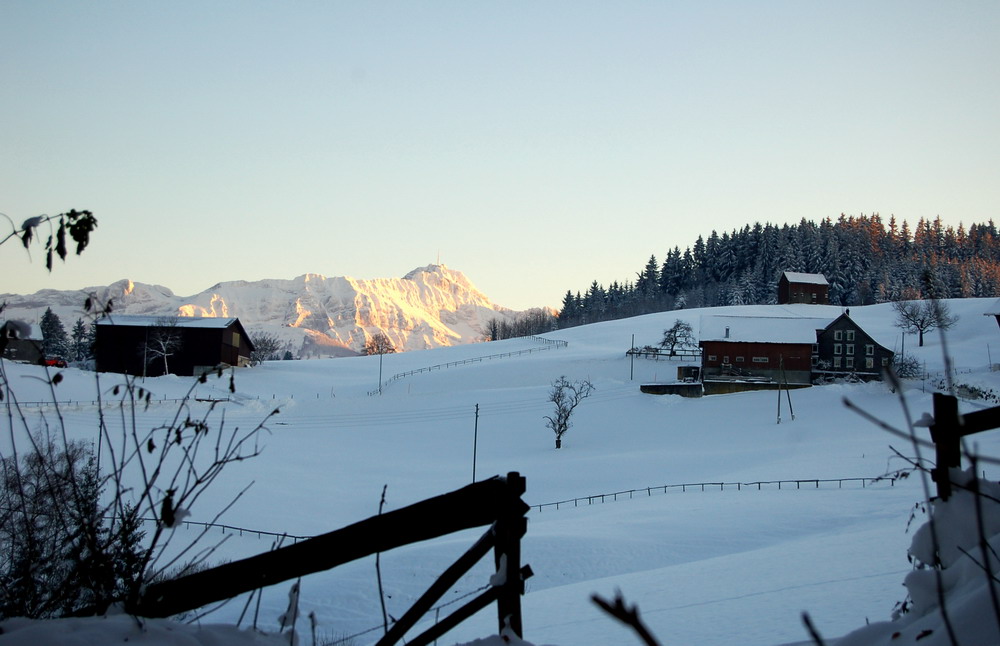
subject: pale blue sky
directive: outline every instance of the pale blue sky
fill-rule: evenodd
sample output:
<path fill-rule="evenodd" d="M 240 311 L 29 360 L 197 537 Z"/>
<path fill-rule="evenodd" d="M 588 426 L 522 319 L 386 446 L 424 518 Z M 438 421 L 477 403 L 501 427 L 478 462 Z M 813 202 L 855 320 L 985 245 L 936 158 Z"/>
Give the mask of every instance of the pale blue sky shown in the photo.
<path fill-rule="evenodd" d="M 1000 2 L 252 2 L 65 2 L 1 0 L 0 13 L 0 211 L 15 219 L 76 208 L 92 210 L 101 223 L 89 251 L 46 274 L 40 254 L 28 265 L 21 250 L 8 244 L 0 253 L 0 292 L 28 293 L 43 288 L 75 289 L 128 277 L 190 295 L 225 280 L 293 277 L 305 273 L 391 278 L 438 260 L 460 271 L 496 302 L 514 308 L 559 304 L 566 290 L 633 279 L 650 255 L 755 221 L 780 223 L 874 212 L 911 221 L 939 215 L 950 225 L 1000 219 Z"/>

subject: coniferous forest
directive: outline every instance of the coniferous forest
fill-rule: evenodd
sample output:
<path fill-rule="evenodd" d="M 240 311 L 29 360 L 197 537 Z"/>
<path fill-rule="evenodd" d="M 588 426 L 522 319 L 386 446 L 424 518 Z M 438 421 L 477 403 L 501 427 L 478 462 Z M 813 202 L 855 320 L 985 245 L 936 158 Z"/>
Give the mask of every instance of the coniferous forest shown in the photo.
<path fill-rule="evenodd" d="M 558 321 L 559 328 L 673 309 L 727 305 L 776 303 L 778 279 L 784 271 L 824 274 L 829 284 L 830 304 L 850 306 L 917 298 L 991 297 L 1000 295 L 1000 241 L 994 222 L 954 227 L 944 226 L 940 219 L 920 219 L 914 228 L 891 217 L 885 223 L 879 215 L 841 216 L 837 219 L 827 218 L 818 223 L 803 219 L 796 225 L 753 224 L 721 235 L 713 230 L 706 240 L 701 235 L 691 247 L 670 249 L 659 263 L 654 253 L 633 281 L 615 282 L 606 287 L 594 280 L 585 292 L 566 291 Z"/>

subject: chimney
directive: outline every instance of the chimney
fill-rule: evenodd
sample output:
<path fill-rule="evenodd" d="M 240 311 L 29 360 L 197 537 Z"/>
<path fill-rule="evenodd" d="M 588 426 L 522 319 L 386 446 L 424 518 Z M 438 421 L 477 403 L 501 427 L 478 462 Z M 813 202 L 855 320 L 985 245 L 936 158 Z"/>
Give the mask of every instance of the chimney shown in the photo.
<path fill-rule="evenodd" d="M 727 326 L 725 328 L 725 338 L 730 338 L 730 328 L 731 327 Z"/>

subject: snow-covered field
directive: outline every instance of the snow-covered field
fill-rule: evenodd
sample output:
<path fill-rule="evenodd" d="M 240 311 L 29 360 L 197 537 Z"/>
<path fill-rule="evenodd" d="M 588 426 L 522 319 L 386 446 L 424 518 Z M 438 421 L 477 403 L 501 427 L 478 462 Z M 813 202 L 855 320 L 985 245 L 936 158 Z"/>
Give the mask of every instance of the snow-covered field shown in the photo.
<path fill-rule="evenodd" d="M 914 449 L 844 407 L 844 397 L 895 427 L 906 428 L 900 397 L 881 383 L 825 386 L 790 392 L 794 417 L 772 391 L 690 399 L 640 394 L 639 384 L 674 379 L 677 363 L 625 358 L 633 334 L 637 345 L 655 344 L 677 317 L 690 321 L 697 332 L 701 314 L 838 316 L 842 309 L 823 306 L 752 306 L 669 312 L 549 333 L 568 346 L 439 369 L 393 381 L 376 397 L 379 357 L 269 363 L 236 373 L 237 397 L 224 406 L 226 425 L 252 426 L 277 406 L 281 412 L 269 421 L 262 456 L 230 467 L 188 520 L 206 521 L 249 481 L 255 484 L 222 519 L 227 525 L 294 535 L 318 535 L 375 514 L 385 485 L 388 511 L 458 488 L 473 480 L 517 470 L 528 479 L 525 501 L 533 505 L 632 489 L 644 491 L 599 502 L 532 509 L 522 558 L 534 571 L 523 600 L 525 639 L 534 644 L 632 644 L 635 638 L 589 601 L 593 592 L 611 598 L 619 589 L 665 644 L 777 645 L 808 641 L 800 616 L 807 610 L 820 634 L 831 640 L 873 622 L 887 621 L 895 604 L 907 596 L 902 582 L 911 569 L 906 552 L 921 516 L 906 530 L 914 504 L 924 497 L 919 479 L 801 485 L 661 489 L 670 484 L 875 477 L 907 466 L 890 447 L 910 457 Z M 354 644 L 373 643 L 381 633 L 382 618 L 373 557 L 302 579 L 302 614 L 315 613 L 319 633 L 328 637 L 357 635 Z M 472 531 L 382 554 L 381 567 L 388 613 L 396 618 L 482 532 Z M 131 643 L 250 643 L 256 637 L 236 632 L 193 633 L 168 624 L 140 634 L 134 624 L 108 618 L 106 633 L 85 622 L 7 623 L 0 642 L 96 643 L 93 630 L 118 643 L 127 632 Z M 946 339 L 956 381 L 1000 392 L 1000 374 L 989 371 L 993 348 L 1000 362 L 1000 330 L 990 312 L 993 299 L 949 301 L 960 321 Z M 544 346 L 525 339 L 384 356 L 383 375 Z M 560 377 L 591 380 L 598 390 L 579 406 L 560 450 L 544 423 L 550 381 Z M 944 365 L 942 338 L 934 332 L 922 349 L 908 336 L 905 351 L 923 360 L 933 379 L 906 384 L 905 401 L 916 416 L 932 410 L 931 393 Z M 851 308 L 852 317 L 880 342 L 899 352 L 901 337 L 889 305 Z M 272 537 L 232 531 L 213 559 L 234 559 L 271 549 Z M 20 401 L 49 400 L 38 368 L 6 365 Z M 287 603 L 289 583 L 267 590 L 257 612 L 257 627 L 274 633 Z M 465 643 L 496 632 L 493 606 L 448 634 L 440 643 Z M 69 368 L 56 390 L 61 401 L 94 399 L 94 375 Z M 94 436 L 94 406 L 74 403 L 61 406 L 70 430 L 81 439 Z M 488 559 L 458 583 L 442 602 L 454 601 L 488 583 L 492 561 Z M 158 398 L 178 397 L 191 385 L 187 378 L 164 377 L 143 384 Z M 237 598 L 201 622 L 234 625 L 246 602 Z M 1000 456 L 1000 431 L 972 437 L 981 453 Z M 157 425 L 175 411 L 175 404 L 156 403 L 139 423 Z M 228 380 L 212 381 L 198 388 L 199 398 L 227 397 Z M 964 412 L 994 405 L 978 400 L 961 404 Z M 988 479 L 1000 480 L 1000 467 L 982 464 Z M 102 374 L 101 388 L 107 390 L 121 377 Z"/>

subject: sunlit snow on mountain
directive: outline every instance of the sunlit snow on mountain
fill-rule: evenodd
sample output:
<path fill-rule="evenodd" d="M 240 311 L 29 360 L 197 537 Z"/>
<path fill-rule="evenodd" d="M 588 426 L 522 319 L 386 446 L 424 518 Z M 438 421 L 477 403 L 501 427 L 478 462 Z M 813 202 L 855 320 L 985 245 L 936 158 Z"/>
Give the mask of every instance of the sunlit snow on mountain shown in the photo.
<path fill-rule="evenodd" d="M 415 269 L 402 278 L 359 279 L 306 274 L 289 280 L 232 281 L 219 283 L 193 296 L 180 297 L 164 286 L 143 284 L 125 278 L 105 287 L 93 287 L 77 291 L 43 290 L 30 295 L 0 294 L 0 301 L 6 302 L 5 317 L 36 322 L 50 306 L 68 329 L 79 317 L 88 320 L 83 304 L 91 294 L 100 303 L 112 302 L 114 314 L 238 317 L 251 334 L 264 332 L 276 335 L 294 355 L 304 358 L 353 355 L 362 351 L 367 338 L 381 331 L 387 335 L 398 350 L 415 350 L 472 343 L 482 340 L 486 323 L 495 318 L 512 318 L 517 313 L 491 302 L 463 273 L 438 264 Z"/>

